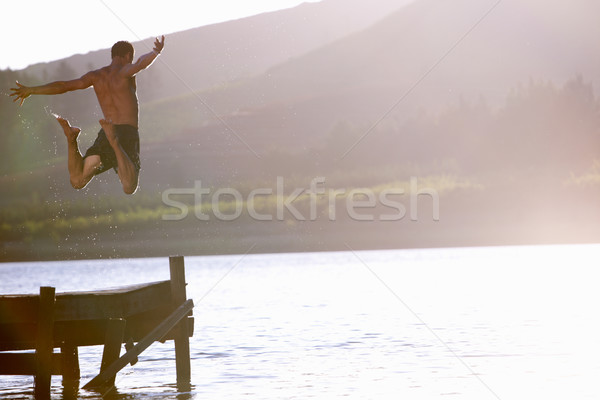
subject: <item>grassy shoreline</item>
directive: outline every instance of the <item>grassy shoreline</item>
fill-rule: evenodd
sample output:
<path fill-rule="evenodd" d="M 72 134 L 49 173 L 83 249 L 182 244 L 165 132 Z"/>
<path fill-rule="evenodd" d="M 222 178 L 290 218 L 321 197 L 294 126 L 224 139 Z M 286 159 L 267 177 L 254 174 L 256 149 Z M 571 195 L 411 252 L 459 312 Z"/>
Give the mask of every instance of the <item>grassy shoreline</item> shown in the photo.
<path fill-rule="evenodd" d="M 93 258 L 168 256 L 175 253 L 189 255 L 318 251 L 383 249 L 575 243 L 600 243 L 600 229 L 596 226 L 600 216 L 597 200 L 600 196 L 600 187 L 596 185 L 577 185 L 575 180 L 562 185 L 552 182 L 540 181 L 536 184 L 500 184 L 484 186 L 470 180 L 454 176 L 441 175 L 420 179 L 418 189 L 435 189 L 439 195 L 439 221 L 435 217 L 435 199 L 425 191 L 417 196 L 410 197 L 410 181 L 397 181 L 365 188 L 345 188 L 344 195 L 331 195 L 306 192 L 296 196 L 291 192 L 280 193 L 274 188 L 271 194 L 258 196 L 249 201 L 248 193 L 243 192 L 243 201 L 239 203 L 226 196 L 220 197 L 218 202 L 195 202 L 193 196 L 172 197 L 188 212 L 184 218 L 176 217 L 182 210 L 165 204 L 159 196 L 143 196 L 87 199 L 79 201 L 48 202 L 34 197 L 26 202 L 0 208 L 0 261 L 51 260 Z M 391 189 L 404 191 L 390 194 L 383 203 L 381 194 Z M 215 215 L 215 206 L 222 218 Z M 353 200 L 351 209 L 348 198 Z"/>

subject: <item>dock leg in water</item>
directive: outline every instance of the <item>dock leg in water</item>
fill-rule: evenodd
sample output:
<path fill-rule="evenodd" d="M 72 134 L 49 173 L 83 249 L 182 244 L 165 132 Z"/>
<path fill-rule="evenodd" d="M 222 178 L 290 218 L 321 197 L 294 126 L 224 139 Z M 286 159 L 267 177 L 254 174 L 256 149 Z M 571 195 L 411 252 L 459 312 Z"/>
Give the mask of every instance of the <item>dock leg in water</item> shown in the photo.
<path fill-rule="evenodd" d="M 41 400 L 50 399 L 52 363 L 54 340 L 53 336 L 54 318 L 55 292 L 55 288 L 51 287 L 41 287 L 40 290 L 38 314 L 37 326 L 36 349 L 36 371 L 34 381 L 35 388 L 34 389 L 36 400 Z"/>
<path fill-rule="evenodd" d="M 104 370 L 115 361 L 119 359 L 121 347 L 123 340 L 126 324 L 126 320 L 119 318 L 112 318 L 107 321 L 107 325 L 105 337 L 105 342 L 100 371 Z M 109 379 L 104 382 L 104 385 L 109 386 L 114 386 L 116 374 Z"/>
<path fill-rule="evenodd" d="M 177 386 L 179 391 L 191 391 L 191 374 L 190 353 L 188 323 L 187 318 L 183 318 L 173 329 L 175 346 L 176 362 Z M 185 302 L 187 298 L 186 291 L 185 272 L 184 261 L 184 256 L 172 256 L 170 259 L 170 269 L 172 305 L 174 309 L 178 307 Z"/>

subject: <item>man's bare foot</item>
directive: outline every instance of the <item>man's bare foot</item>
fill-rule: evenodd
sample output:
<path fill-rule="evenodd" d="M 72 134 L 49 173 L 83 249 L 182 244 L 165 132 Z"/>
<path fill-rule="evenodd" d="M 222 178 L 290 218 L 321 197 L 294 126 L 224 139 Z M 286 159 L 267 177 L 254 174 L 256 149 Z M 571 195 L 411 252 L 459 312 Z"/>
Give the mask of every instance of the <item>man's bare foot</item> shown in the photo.
<path fill-rule="evenodd" d="M 55 117 L 63 129 L 65 134 L 65 135 L 69 141 L 76 141 L 81 130 L 80 128 L 70 126 L 70 123 L 65 119 L 58 115 L 54 114 Z"/>
<path fill-rule="evenodd" d="M 115 132 L 113 123 L 109 120 L 101 119 L 99 122 L 101 126 L 105 133 L 108 140 L 111 145 L 118 143 L 118 140 Z"/>

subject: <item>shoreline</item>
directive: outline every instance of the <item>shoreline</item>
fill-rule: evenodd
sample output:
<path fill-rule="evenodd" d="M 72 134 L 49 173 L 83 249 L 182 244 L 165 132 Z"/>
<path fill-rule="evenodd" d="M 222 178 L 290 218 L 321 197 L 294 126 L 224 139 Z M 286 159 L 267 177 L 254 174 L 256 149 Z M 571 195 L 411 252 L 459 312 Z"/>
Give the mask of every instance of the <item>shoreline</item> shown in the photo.
<path fill-rule="evenodd" d="M 86 238 L 71 238 L 58 244 L 49 239 L 33 241 L 29 243 L 3 243 L 0 248 L 1 262 L 49 261 L 95 259 L 164 257 L 177 254 L 187 256 L 313 252 L 413 249 L 512 246 L 592 244 L 600 243 L 600 232 L 594 231 L 592 222 L 585 230 L 579 225 L 579 234 L 573 235 L 573 226 L 557 226 L 553 229 L 541 229 L 535 226 L 513 225 L 486 227 L 462 226 L 458 228 L 455 224 L 439 222 L 394 224 L 384 223 L 363 223 L 346 221 L 342 223 L 329 224 L 298 224 L 292 227 L 282 224 L 275 229 L 255 229 L 250 235 L 250 227 L 230 226 L 219 226 L 214 229 L 181 229 L 175 226 L 167 230 L 137 232 L 125 230 L 113 235 L 99 235 L 90 240 Z"/>

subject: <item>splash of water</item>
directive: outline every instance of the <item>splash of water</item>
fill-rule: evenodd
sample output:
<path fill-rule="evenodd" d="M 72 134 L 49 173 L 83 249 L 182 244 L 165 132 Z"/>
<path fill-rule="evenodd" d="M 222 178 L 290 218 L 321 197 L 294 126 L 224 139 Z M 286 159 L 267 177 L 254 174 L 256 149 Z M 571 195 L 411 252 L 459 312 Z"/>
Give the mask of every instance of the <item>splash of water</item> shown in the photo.
<path fill-rule="evenodd" d="M 44 110 L 46 113 L 46 114 L 55 118 L 59 118 L 62 117 L 58 114 L 52 111 L 49 107 L 50 106 L 44 106 Z"/>

